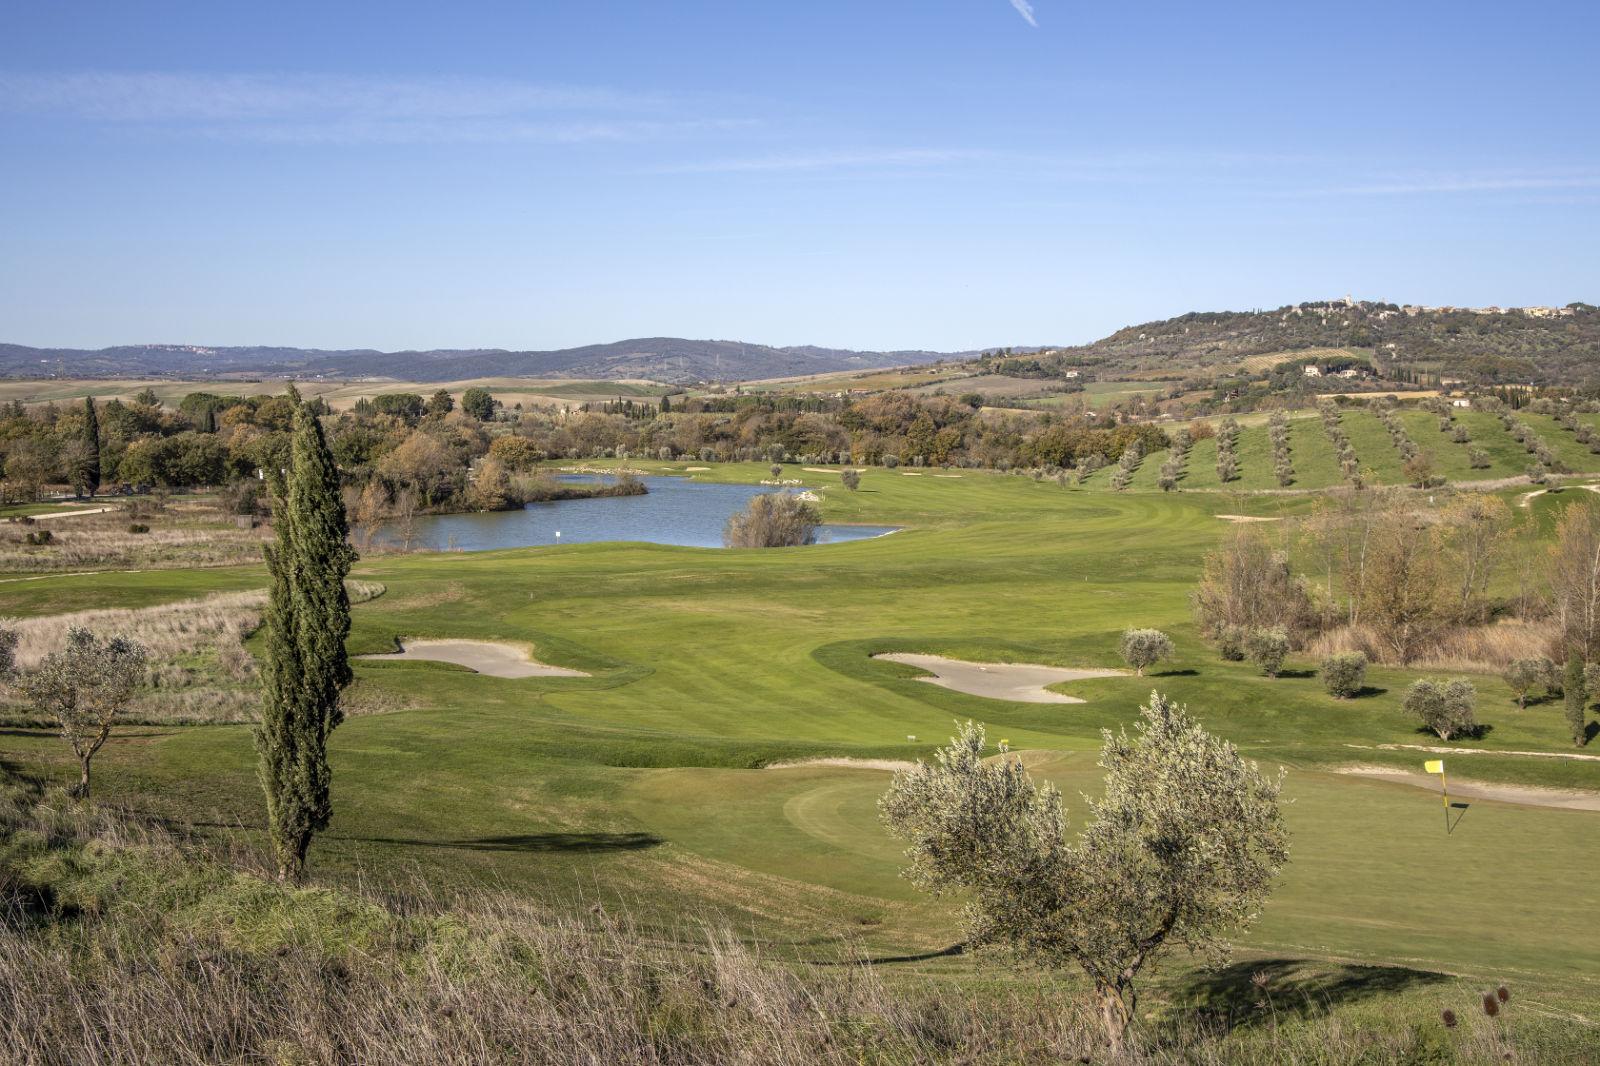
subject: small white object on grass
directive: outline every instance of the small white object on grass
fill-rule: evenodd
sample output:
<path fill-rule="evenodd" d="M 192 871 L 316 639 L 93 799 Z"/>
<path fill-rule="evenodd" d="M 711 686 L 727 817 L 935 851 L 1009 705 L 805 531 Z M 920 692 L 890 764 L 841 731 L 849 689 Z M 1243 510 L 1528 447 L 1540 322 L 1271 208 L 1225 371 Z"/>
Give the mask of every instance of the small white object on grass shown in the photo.
<path fill-rule="evenodd" d="M 910 742 L 916 742 L 918 738 L 914 735 L 907 735 L 907 740 Z"/>

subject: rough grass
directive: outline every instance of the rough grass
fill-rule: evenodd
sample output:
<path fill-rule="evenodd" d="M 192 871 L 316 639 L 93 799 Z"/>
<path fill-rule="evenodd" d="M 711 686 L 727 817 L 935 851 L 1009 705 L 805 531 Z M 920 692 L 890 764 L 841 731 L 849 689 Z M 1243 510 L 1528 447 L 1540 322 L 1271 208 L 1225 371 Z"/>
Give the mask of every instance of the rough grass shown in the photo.
<path fill-rule="evenodd" d="M 968 1064 L 1089 1062 L 1105 1058 L 1080 982 L 1031 975 L 1013 982 L 1003 964 L 967 981 L 926 980 L 914 961 L 877 963 L 850 949 L 789 965 L 764 958 L 760 946 L 717 924 L 689 924 L 663 935 L 640 927 L 621 909 L 558 913 L 526 900 L 481 891 L 444 901 L 313 886 L 289 890 L 266 881 L 249 850 L 199 850 L 168 832 L 7 782 L 0 796 L 0 1032 L 0 1057 L 17 1064 L 379 1063 L 633 1064 Z M 1552 1064 L 1584 1062 L 1595 1029 L 1543 990 L 1517 984 L 1513 1000 L 1492 1020 L 1474 1006 L 1484 987 L 1421 971 L 1299 964 L 1262 958 L 1183 981 L 1153 984 L 1126 1064 L 1489 1063 L 1509 1057 Z M 1446 1006 L 1462 1020 L 1447 1030 L 1439 1015 Z"/>
<path fill-rule="evenodd" d="M 245 642 L 259 627 L 266 596 L 264 589 L 214 594 L 201 598 L 138 608 L 115 608 L 26 617 L 2 623 L 19 634 L 15 665 L 22 671 L 34 669 L 44 657 L 63 646 L 69 629 L 85 626 L 102 635 L 127 637 L 144 645 L 149 653 L 147 679 L 121 720 L 128 723 L 210 723 L 255 721 L 259 695 L 258 670 Z M 384 590 L 379 582 L 350 582 L 351 601 L 358 603 L 373 599 Z M 11 721 L 31 721 L 32 710 L 7 693 L 5 708 Z"/>
<path fill-rule="evenodd" d="M 1452 627 L 1429 640 L 1429 653 L 1410 664 L 1414 670 L 1459 671 L 1481 673 L 1499 673 L 1514 660 L 1546 656 L 1559 642 L 1559 631 L 1553 622 L 1504 619 L 1488 625 Z M 1362 651 L 1371 662 L 1393 662 L 1392 651 L 1366 626 L 1343 626 L 1315 636 L 1305 651 L 1306 657 L 1318 659 L 1336 654 Z"/>
<path fill-rule="evenodd" d="M 0 572 L 43 573 L 76 570 L 224 566 L 260 560 L 261 546 L 271 538 L 271 530 L 264 526 L 252 530 L 240 529 L 214 505 L 198 501 L 170 504 L 160 511 L 132 510 L 120 505 L 110 512 L 41 520 L 30 526 L 19 522 L 0 525 Z M 50 531 L 52 543 L 34 546 L 25 542 L 28 532 Z M 130 532 L 135 522 L 149 526 L 148 533 Z"/>

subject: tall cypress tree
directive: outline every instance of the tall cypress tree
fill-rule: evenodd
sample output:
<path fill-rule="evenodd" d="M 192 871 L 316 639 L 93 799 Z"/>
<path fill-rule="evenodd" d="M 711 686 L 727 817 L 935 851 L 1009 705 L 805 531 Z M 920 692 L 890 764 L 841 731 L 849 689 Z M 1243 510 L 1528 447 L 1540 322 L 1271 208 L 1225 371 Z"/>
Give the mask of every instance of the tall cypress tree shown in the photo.
<path fill-rule="evenodd" d="M 96 494 L 101 482 L 101 470 L 100 437 L 96 407 L 92 396 L 86 396 L 84 425 L 82 430 L 84 447 L 75 478 L 80 488 L 91 498 Z"/>
<path fill-rule="evenodd" d="M 265 618 L 267 659 L 263 672 L 264 704 L 256 741 L 269 818 L 269 831 L 282 880 L 298 880 L 304 873 L 307 854 L 314 835 L 327 828 L 331 818 L 331 772 L 327 760 L 327 737 L 343 718 L 338 697 L 352 677 L 344 642 L 350 628 L 349 603 L 344 580 L 356 555 L 347 543 L 347 524 L 335 465 L 316 415 L 304 403 L 296 406 L 288 474 L 275 473 L 277 537 L 266 553 L 272 583 Z"/>
<path fill-rule="evenodd" d="M 1588 700 L 1584 663 L 1581 653 L 1574 649 L 1569 656 L 1564 679 L 1564 701 L 1567 720 L 1575 745 L 1581 747 L 1587 743 L 1586 711 Z"/>

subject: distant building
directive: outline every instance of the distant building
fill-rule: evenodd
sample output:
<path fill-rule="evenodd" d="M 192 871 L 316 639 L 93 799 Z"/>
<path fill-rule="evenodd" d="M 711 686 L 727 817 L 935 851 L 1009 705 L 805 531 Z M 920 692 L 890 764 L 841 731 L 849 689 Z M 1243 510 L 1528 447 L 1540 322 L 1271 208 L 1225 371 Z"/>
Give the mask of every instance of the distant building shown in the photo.
<path fill-rule="evenodd" d="M 1303 368 L 1304 377 L 1319 377 L 1323 374 L 1320 367 L 1316 365 L 1308 365 Z"/>

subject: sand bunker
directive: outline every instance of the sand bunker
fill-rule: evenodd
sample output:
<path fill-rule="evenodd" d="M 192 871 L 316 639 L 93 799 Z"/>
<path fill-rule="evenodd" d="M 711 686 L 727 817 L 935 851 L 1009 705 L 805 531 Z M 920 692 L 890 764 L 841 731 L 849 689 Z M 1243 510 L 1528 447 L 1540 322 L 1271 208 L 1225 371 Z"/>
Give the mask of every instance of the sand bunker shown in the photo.
<path fill-rule="evenodd" d="M 1229 522 L 1240 523 L 1279 522 L 1282 518 L 1274 517 L 1267 517 L 1232 514 L 1217 514 L 1215 517 Z"/>
<path fill-rule="evenodd" d="M 1575 810 L 1600 811 L 1600 793 L 1521 786 L 1511 786 L 1451 780 L 1448 785 L 1451 798 L 1489 800 L 1513 804 Z M 1339 769 L 1340 773 L 1395 782 L 1439 793 L 1439 782 L 1435 775 L 1378 766 L 1352 766 Z"/>
<path fill-rule="evenodd" d="M 702 472 L 709 471 L 710 467 L 700 466 L 688 466 L 683 469 L 687 472 Z"/>
<path fill-rule="evenodd" d="M 978 663 L 951 659 L 939 656 L 910 653 L 885 653 L 874 657 L 913 666 L 930 671 L 934 676 L 916 679 L 961 692 L 993 699 L 1035 703 L 1084 703 L 1082 699 L 1049 691 L 1043 686 L 1065 682 L 1095 678 L 1126 676 L 1127 671 L 1106 669 L 1074 669 L 1031 664 Z"/>
<path fill-rule="evenodd" d="M 916 764 L 908 760 L 837 757 L 820 757 L 808 759 L 783 761 L 768 764 L 763 768 L 771 770 L 811 767 L 840 767 L 894 772 L 913 769 Z"/>
<path fill-rule="evenodd" d="M 468 640 L 428 639 L 400 640 L 402 651 L 395 653 L 364 655 L 358 658 L 369 660 L 399 660 L 444 662 L 462 666 L 485 675 L 503 678 L 554 677 L 586 677 L 591 675 L 580 671 L 552 666 L 533 660 L 525 647 L 510 643 Z"/>

